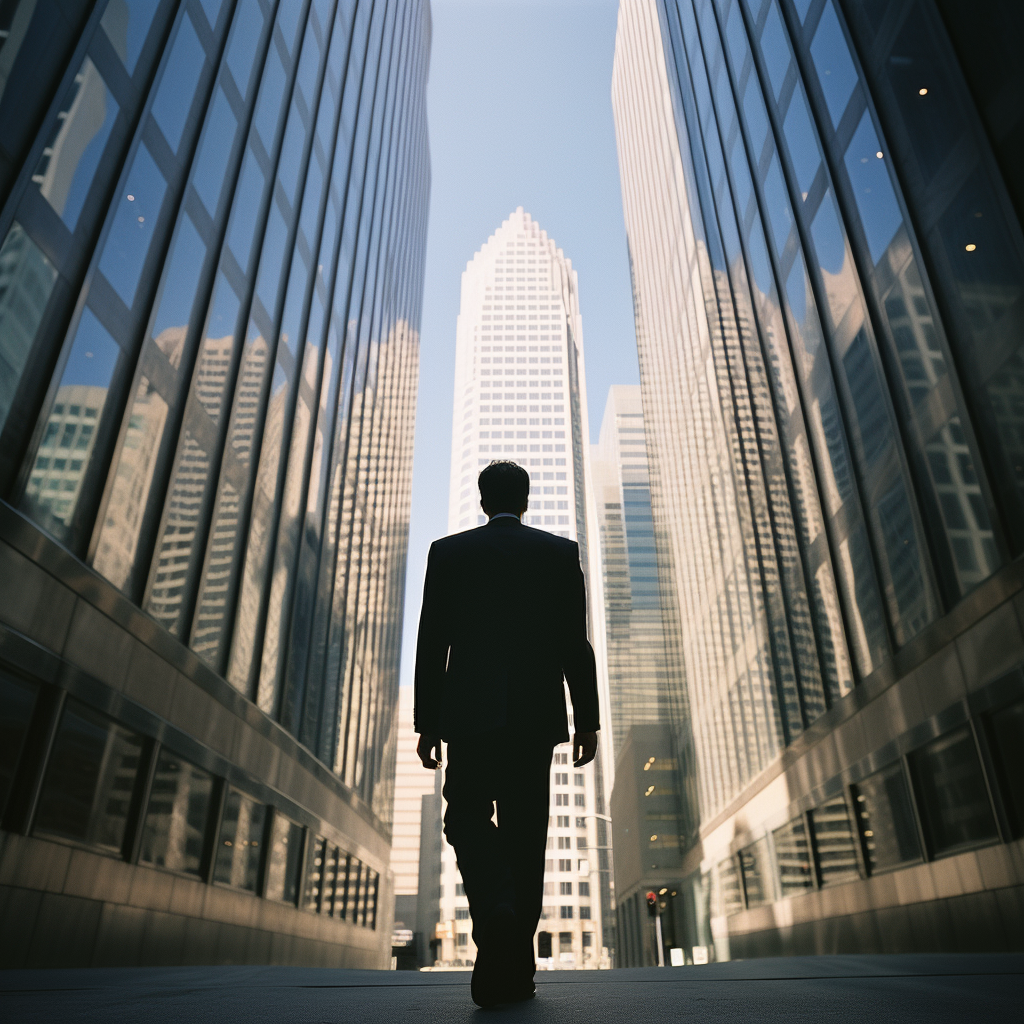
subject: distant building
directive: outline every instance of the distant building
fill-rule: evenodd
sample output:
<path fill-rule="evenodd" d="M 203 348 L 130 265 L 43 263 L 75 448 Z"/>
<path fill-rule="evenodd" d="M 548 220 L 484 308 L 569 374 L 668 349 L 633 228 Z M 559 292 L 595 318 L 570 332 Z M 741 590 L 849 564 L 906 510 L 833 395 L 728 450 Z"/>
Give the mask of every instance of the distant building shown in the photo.
<path fill-rule="evenodd" d="M 588 436 L 585 381 L 577 278 L 570 261 L 532 218 L 519 207 L 470 260 L 463 275 L 461 305 L 457 328 L 449 526 L 451 532 L 484 524 L 476 481 L 479 470 L 493 460 L 514 460 L 528 470 L 531 480 L 530 506 L 524 523 L 577 541 L 588 584 L 589 610 L 599 665 L 603 665 L 598 541 L 584 455 Z M 536 940 L 540 961 L 561 968 L 594 968 L 610 964 L 611 873 L 603 775 L 610 746 L 605 736 L 602 757 L 578 772 L 569 764 L 569 744 L 557 746 L 552 767 L 551 808 L 543 915 Z M 448 962 L 476 960 L 469 912 L 452 848 L 445 842 L 442 853 L 439 958 Z"/>
<path fill-rule="evenodd" d="M 421 819 L 423 801 L 434 794 L 437 773 L 425 769 L 416 753 L 418 737 L 413 728 L 413 688 L 405 687 L 399 691 L 398 723 L 394 809 L 392 819 L 391 869 L 393 877 L 395 906 L 394 919 L 395 952 L 403 959 L 399 948 L 408 948 L 408 958 L 416 966 L 428 966 L 429 940 L 435 936 L 422 934 L 418 927 L 419 902 Z M 406 943 L 407 947 L 399 947 L 399 943 Z"/>
<path fill-rule="evenodd" d="M 1018 141 L 1024 117 L 1017 58 L 1024 41 L 1019 4 L 1003 0 L 958 5 L 940 0 L 621 0 L 612 91 L 631 270 L 662 595 L 674 600 L 683 703 L 672 721 L 679 749 L 692 749 L 695 828 L 683 841 L 683 870 L 694 945 L 713 943 L 718 958 L 774 954 L 1019 948 L 1024 796 L 1024 572 L 1024 336 L 1017 313 L 1024 303 L 1024 166 Z"/>
<path fill-rule="evenodd" d="M 0 887 L 8 895 L 2 925 L 25 940 L 5 945 L 0 967 L 272 962 L 376 968 L 389 965 L 393 903 L 389 882 L 397 727 L 396 712 L 429 177 L 425 95 L 431 18 L 426 0 L 240 0 L 229 2 L 70 0 L 7 3 L 0 14 L 0 786 Z"/>

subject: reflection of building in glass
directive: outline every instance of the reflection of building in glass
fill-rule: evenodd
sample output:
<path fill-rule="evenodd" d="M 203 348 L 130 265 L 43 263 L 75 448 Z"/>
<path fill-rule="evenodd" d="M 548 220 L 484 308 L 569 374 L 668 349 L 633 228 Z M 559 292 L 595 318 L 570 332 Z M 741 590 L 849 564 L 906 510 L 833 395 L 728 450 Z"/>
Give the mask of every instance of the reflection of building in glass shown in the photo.
<path fill-rule="evenodd" d="M 1024 543 L 1019 432 L 1021 334 L 1008 328 L 1024 282 L 1024 238 L 1012 202 L 1023 170 L 974 102 L 1011 72 L 1010 65 L 983 78 L 980 47 L 1020 32 L 998 2 L 974 17 L 932 0 L 901 0 L 881 7 L 845 0 L 622 0 L 616 48 L 613 96 L 633 285 L 662 595 L 674 599 L 685 701 L 672 719 L 678 750 L 693 749 L 698 836 L 683 835 L 678 892 L 686 904 L 680 946 L 714 946 L 718 957 L 832 950 L 966 948 L 956 915 L 970 917 L 979 949 L 1012 945 L 999 908 L 1013 906 L 1024 882 L 1013 852 L 1022 835 L 1020 774 L 1016 770 L 1024 694 L 1019 558 Z M 937 895 L 929 882 L 932 860 L 949 856 L 958 881 Z M 939 762 L 963 782 L 937 799 L 933 775 Z M 1000 877 L 970 874 L 978 860 L 1002 865 Z M 870 879 L 884 870 L 898 874 L 883 890 Z M 1011 120 L 1024 118 L 1024 101 L 1015 95 Z"/>
<path fill-rule="evenodd" d="M 22 967 L 88 962 L 96 949 L 122 962 L 283 962 L 378 967 L 388 964 L 393 903 L 389 865 L 397 731 L 396 711 L 429 171 L 425 110 L 430 15 L 425 0 L 243 0 L 230 4 L 99 2 L 53 22 L 51 4 L 8 4 L 0 14 L 0 497 L 0 697 L 6 720 L 0 795 L 7 858 L 0 885 L 21 885 L 21 865 L 77 848 L 67 884 L 42 876 L 28 886 L 53 912 L 21 920 L 37 938 L 11 954 Z M 61 928 L 78 875 L 104 879 L 77 908 L 90 923 L 71 938 Z"/>
<path fill-rule="evenodd" d="M 477 473 L 492 460 L 516 461 L 530 472 L 531 490 L 525 523 L 578 541 L 587 581 L 591 620 L 600 619 L 600 587 L 594 568 L 599 562 L 584 455 L 588 427 L 577 277 L 570 261 L 529 215 L 518 207 L 470 260 L 463 275 L 461 306 L 457 329 L 449 530 L 472 528 L 487 522 L 478 504 Z M 572 770 L 567 743 L 555 748 L 543 915 L 536 940 L 537 957 L 559 968 L 593 968 L 610 963 L 610 875 L 603 770 L 610 748 L 583 770 Z M 440 928 L 444 935 L 437 957 L 449 961 L 475 960 L 469 914 L 452 848 L 446 842 L 442 852 Z M 603 663 L 597 634 L 598 663 Z"/>

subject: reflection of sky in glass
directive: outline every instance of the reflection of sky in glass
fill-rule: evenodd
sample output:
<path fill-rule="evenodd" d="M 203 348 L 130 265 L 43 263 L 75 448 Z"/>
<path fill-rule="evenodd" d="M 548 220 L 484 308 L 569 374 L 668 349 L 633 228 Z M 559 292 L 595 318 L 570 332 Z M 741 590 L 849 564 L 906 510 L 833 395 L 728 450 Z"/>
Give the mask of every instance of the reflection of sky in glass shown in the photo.
<path fill-rule="evenodd" d="M 223 185 L 228 159 L 237 129 L 237 119 L 231 108 L 222 88 L 218 88 L 215 98 L 207 117 L 207 124 L 199 152 L 194 165 L 193 185 L 211 216 L 215 214 Z"/>
<path fill-rule="evenodd" d="M 751 75 L 748 82 L 743 101 L 743 115 L 746 122 L 755 160 L 759 158 L 763 148 L 768 129 L 768 122 L 756 75 Z"/>
<path fill-rule="evenodd" d="M 78 385 L 109 387 L 117 360 L 121 349 L 88 307 L 83 313 L 61 381 L 61 386 Z"/>
<path fill-rule="evenodd" d="M 173 151 L 177 152 L 192 100 L 205 59 L 205 53 L 190 19 L 187 14 L 182 20 L 174 42 L 172 51 L 152 106 L 152 113 Z"/>
<path fill-rule="evenodd" d="M 781 254 L 786 244 L 790 232 L 791 216 L 788 196 L 782 176 L 777 154 L 772 157 L 764 183 L 764 193 L 777 252 Z"/>
<path fill-rule="evenodd" d="M 210 25 L 214 26 L 217 20 L 222 4 L 222 0 L 200 0 L 202 6 L 207 16 Z M 259 23 L 262 24 L 262 19 Z"/>
<path fill-rule="evenodd" d="M 811 54 L 834 126 L 838 126 L 851 94 L 857 83 L 857 74 L 844 36 L 832 3 L 827 2 L 810 48 Z"/>
<path fill-rule="evenodd" d="M 267 150 L 271 148 L 276 132 L 285 83 L 285 72 L 276 48 L 271 46 L 263 72 L 260 93 L 253 122 Z"/>
<path fill-rule="evenodd" d="M 242 0 L 234 20 L 231 39 L 225 60 L 239 90 L 244 97 L 247 93 L 255 54 L 264 23 L 262 11 L 257 0 Z"/>
<path fill-rule="evenodd" d="M 140 145 L 137 151 L 122 194 L 118 200 L 113 222 L 100 259 L 99 268 L 129 308 L 133 305 L 137 286 L 166 190 L 166 182 L 145 145 Z"/>
<path fill-rule="evenodd" d="M 848 172 L 873 262 L 879 261 L 902 223 L 902 217 L 883 157 L 877 155 L 881 150 L 869 113 L 865 112 L 844 157 L 844 161 Z"/>
<path fill-rule="evenodd" d="M 206 247 L 190 218 L 186 215 L 181 220 L 168 265 L 159 307 L 152 330 L 155 339 L 167 328 L 185 326 L 188 322 L 202 266 L 206 256 Z"/>
<path fill-rule="evenodd" d="M 760 46 L 763 54 L 776 99 L 778 99 L 790 61 L 788 38 L 782 23 L 781 17 L 777 4 L 773 2 L 762 34 Z"/>
<path fill-rule="evenodd" d="M 110 0 L 100 23 L 129 73 L 132 74 L 146 39 L 155 11 L 161 0 Z"/>
<path fill-rule="evenodd" d="M 228 244 L 243 272 L 247 269 L 249 263 L 256 217 L 264 184 L 263 174 L 251 150 L 247 150 L 235 194 L 235 200 L 228 232 Z"/>
<path fill-rule="evenodd" d="M 46 151 L 36 177 L 40 184 L 40 192 L 60 216 L 69 230 L 74 231 L 119 109 L 118 105 L 92 61 L 86 57 L 75 80 L 74 93 L 66 110 L 67 115 Z"/>
<path fill-rule="evenodd" d="M 796 173 L 799 188 L 805 199 L 820 165 L 820 154 L 802 86 L 798 84 L 794 91 L 784 122 L 784 132 L 790 156 Z"/>
<path fill-rule="evenodd" d="M 812 0 L 793 0 L 793 5 L 802 24 L 806 17 L 811 1 Z"/>

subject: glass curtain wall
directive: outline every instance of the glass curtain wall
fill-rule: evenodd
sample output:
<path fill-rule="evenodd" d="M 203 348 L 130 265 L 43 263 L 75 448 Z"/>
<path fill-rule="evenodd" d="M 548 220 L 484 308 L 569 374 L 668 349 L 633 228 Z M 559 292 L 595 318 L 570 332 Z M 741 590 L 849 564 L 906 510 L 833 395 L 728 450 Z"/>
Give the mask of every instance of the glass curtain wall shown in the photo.
<path fill-rule="evenodd" d="M 954 177 L 970 197 L 945 215 L 961 234 L 946 232 L 912 159 L 938 162 L 956 145 L 943 126 L 954 100 L 932 84 L 952 74 L 937 9 L 927 0 L 889 5 L 825 0 L 623 0 L 620 12 L 613 91 L 652 469 L 652 497 L 658 536 L 668 540 L 665 565 L 673 564 L 705 819 L 713 814 L 857 681 L 873 673 L 1019 550 L 1014 434 L 999 425 L 1010 415 L 1017 341 L 977 343 L 982 319 L 989 339 L 1002 338 L 1021 275 L 1019 226 L 984 140 L 962 115 L 955 128 L 973 146 L 971 168 L 946 162 L 943 197 Z M 913 107 L 898 69 L 910 66 L 921 80 L 913 95 L 934 105 Z M 980 352 L 999 352 L 979 370 Z"/>
<path fill-rule="evenodd" d="M 406 544 L 429 166 L 424 101 L 429 45 L 429 8 L 420 0 L 102 0 L 87 12 L 70 58 L 50 71 L 51 106 L 39 111 L 0 218 L 0 495 L 120 590 L 333 768 L 386 820 L 392 797 L 382 767 L 390 756 Z M 13 76 L 38 32 L 32 2 L 16 3 L 0 66 Z M 0 124 L 7 124 L 10 79 L 0 78 Z M 19 141 L 4 134 L 4 160 Z"/>

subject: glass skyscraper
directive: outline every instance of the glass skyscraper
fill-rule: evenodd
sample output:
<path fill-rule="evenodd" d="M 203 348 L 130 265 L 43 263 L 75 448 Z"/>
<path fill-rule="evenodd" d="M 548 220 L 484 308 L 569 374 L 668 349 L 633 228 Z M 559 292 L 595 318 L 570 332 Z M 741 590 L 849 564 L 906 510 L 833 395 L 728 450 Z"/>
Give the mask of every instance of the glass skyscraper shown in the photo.
<path fill-rule="evenodd" d="M 0 674 L 4 719 L 0 774 L 7 912 L 32 939 L 8 951 L 18 965 L 205 962 L 294 962 L 386 966 L 392 897 L 387 886 L 395 753 L 398 652 L 404 580 L 429 169 L 425 106 L 431 19 L 425 0 L 14 0 L 0 14 Z"/>
<path fill-rule="evenodd" d="M 1024 337 L 1019 324 L 1024 283 L 1020 140 L 1024 114 L 1014 55 L 1024 36 L 1018 5 L 992 0 L 966 5 L 930 0 L 622 0 L 612 90 L 632 275 L 659 564 L 677 604 L 679 671 L 685 678 L 678 742 L 695 753 L 699 836 L 685 848 L 684 870 L 710 914 L 709 928 L 694 922 L 693 946 L 713 940 L 719 957 L 784 952 L 1011 948 L 1021 942 L 1024 703 L 1022 610 Z"/>

